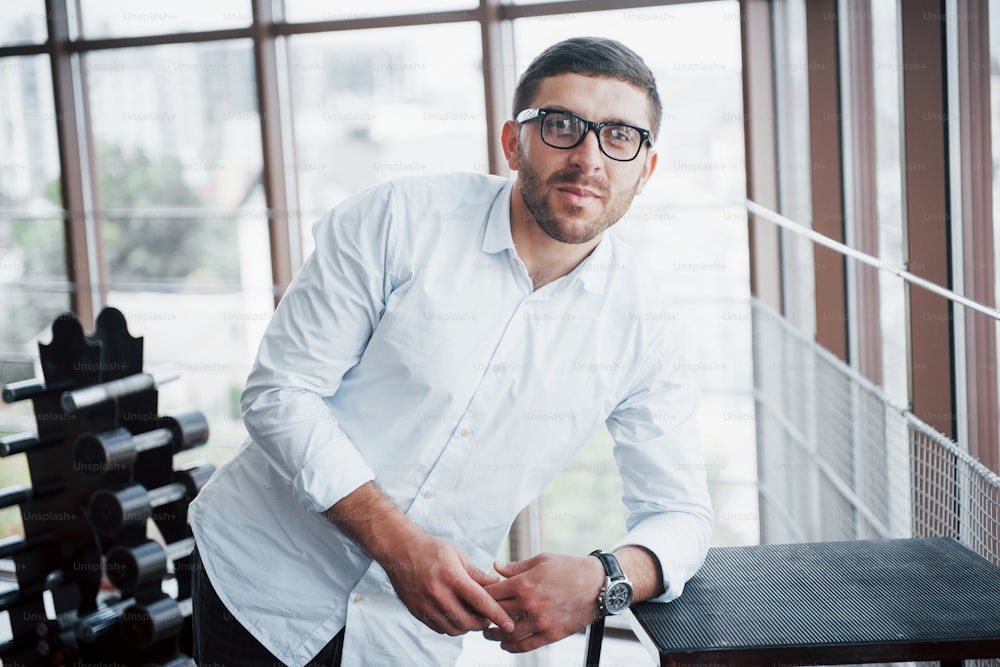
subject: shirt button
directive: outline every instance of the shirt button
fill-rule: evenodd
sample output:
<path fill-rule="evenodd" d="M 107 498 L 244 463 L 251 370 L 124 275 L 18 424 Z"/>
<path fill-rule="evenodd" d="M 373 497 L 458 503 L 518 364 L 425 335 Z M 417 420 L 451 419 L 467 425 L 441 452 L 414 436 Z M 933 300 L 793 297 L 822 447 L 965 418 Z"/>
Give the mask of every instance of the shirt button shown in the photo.
<path fill-rule="evenodd" d="M 471 431 L 467 428 L 462 428 L 460 431 L 460 436 L 464 438 L 469 436 Z"/>
<path fill-rule="evenodd" d="M 428 499 L 432 498 L 435 494 L 433 490 L 425 490 L 422 494 L 424 498 Z"/>
<path fill-rule="evenodd" d="M 363 597 L 360 595 L 356 595 L 353 599 L 354 604 L 358 604 L 363 601 Z"/>

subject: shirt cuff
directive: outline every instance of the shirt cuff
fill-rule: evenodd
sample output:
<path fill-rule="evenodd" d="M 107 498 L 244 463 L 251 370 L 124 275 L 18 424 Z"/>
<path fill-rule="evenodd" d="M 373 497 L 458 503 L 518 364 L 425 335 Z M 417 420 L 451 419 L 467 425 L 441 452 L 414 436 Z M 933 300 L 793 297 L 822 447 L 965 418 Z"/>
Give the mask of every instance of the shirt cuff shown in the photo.
<path fill-rule="evenodd" d="M 296 499 L 307 510 L 321 512 L 325 511 L 365 483 L 374 479 L 374 474 L 357 450 L 349 441 L 342 446 L 325 447 L 305 464 L 293 480 L 293 492 Z"/>
<path fill-rule="evenodd" d="M 630 545 L 642 547 L 650 552 L 659 562 L 665 590 L 663 594 L 650 599 L 651 602 L 668 602 L 680 596 L 686 583 L 700 568 L 707 553 L 707 537 L 703 540 L 697 536 L 703 531 L 692 525 L 690 530 L 679 530 L 681 522 L 701 523 L 693 517 L 682 519 L 663 519 L 670 525 L 666 528 L 661 521 L 655 521 L 656 525 L 638 525 L 612 548 L 616 549 Z"/>

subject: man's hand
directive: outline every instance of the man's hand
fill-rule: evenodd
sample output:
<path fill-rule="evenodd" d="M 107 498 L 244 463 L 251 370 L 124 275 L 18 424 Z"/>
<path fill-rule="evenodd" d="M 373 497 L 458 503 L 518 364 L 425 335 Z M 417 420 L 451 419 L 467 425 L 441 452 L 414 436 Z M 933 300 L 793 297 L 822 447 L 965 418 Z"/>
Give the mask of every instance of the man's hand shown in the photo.
<path fill-rule="evenodd" d="M 514 623 L 502 606 L 483 587 L 500 581 L 475 567 L 462 551 L 422 531 L 380 491 L 374 483 L 367 482 L 327 510 L 323 515 L 363 547 L 385 570 L 397 594 L 410 613 L 437 632 L 457 636 L 473 630 L 483 630 L 493 623 L 509 631 L 514 630 Z"/>
<path fill-rule="evenodd" d="M 559 640 L 582 630 L 598 617 L 597 599 L 606 576 L 601 562 L 595 557 L 543 553 L 523 561 L 512 563 L 494 563 L 495 571 L 508 578 L 501 582 L 487 585 L 486 589 L 515 621 L 513 632 L 496 626 L 484 630 L 484 636 L 488 639 L 501 642 L 501 648 L 512 653 L 529 651 Z"/>
<path fill-rule="evenodd" d="M 382 564 L 397 594 L 410 613 L 435 631 L 456 637 L 470 631 L 481 631 L 490 626 L 491 621 L 511 630 L 516 626 L 499 603 L 487 593 L 483 586 L 499 583 L 499 579 L 480 570 L 470 563 L 466 555 L 452 546 L 423 532 L 417 539 L 404 544 L 397 558 Z"/>

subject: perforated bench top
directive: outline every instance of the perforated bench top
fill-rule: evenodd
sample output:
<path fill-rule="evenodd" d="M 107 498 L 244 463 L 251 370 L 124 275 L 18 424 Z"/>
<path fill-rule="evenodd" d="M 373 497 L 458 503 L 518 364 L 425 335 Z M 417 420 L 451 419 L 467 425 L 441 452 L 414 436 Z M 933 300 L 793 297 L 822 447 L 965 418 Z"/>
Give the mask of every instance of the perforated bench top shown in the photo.
<path fill-rule="evenodd" d="M 662 664 L 757 664 L 762 658 L 810 660 L 810 664 L 833 664 L 856 661 L 1000 657 L 1000 568 L 950 538 L 932 538 L 768 545 L 711 549 L 702 569 L 688 583 L 681 598 L 666 604 L 643 603 L 635 606 L 632 613 L 660 652 Z"/>

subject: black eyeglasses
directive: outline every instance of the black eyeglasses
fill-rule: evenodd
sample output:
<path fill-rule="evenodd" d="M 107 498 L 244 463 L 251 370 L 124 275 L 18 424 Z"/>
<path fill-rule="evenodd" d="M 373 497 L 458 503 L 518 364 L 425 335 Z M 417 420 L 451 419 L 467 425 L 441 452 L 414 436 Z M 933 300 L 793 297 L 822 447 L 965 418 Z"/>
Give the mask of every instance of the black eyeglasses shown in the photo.
<path fill-rule="evenodd" d="M 636 158 L 643 144 L 648 141 L 652 144 L 651 131 L 618 122 L 593 122 L 567 111 L 541 108 L 523 110 L 516 116 L 516 122 L 520 124 L 539 118 L 542 141 L 549 146 L 561 149 L 571 149 L 583 142 L 588 132 L 593 129 L 597 137 L 600 150 L 608 157 L 617 161 L 630 161 Z"/>

